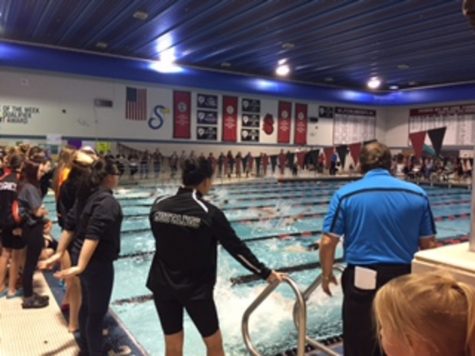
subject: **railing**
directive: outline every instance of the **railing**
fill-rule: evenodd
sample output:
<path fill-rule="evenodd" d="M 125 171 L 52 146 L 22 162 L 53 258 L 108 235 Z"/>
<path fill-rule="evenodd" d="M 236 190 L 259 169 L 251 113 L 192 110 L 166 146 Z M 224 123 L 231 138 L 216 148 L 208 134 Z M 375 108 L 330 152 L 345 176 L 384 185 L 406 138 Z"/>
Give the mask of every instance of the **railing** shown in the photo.
<path fill-rule="evenodd" d="M 283 276 L 282 282 L 276 281 L 268 285 L 261 293 L 252 304 L 248 307 L 244 313 L 242 323 L 242 332 L 244 341 L 247 348 L 251 355 L 256 356 L 260 356 L 260 353 L 255 348 L 251 341 L 249 330 L 249 319 L 251 314 L 277 287 L 280 283 L 284 282 L 288 284 L 295 294 L 296 298 L 297 311 L 294 310 L 294 321 L 296 317 L 298 321 L 298 325 L 296 324 L 298 335 L 297 356 L 304 356 L 305 351 L 306 333 L 306 304 L 301 292 L 295 282 L 289 276 Z"/>
<path fill-rule="evenodd" d="M 327 347 L 323 344 L 307 336 L 305 338 L 306 342 L 311 345 L 318 350 L 322 351 L 331 356 L 339 356 L 339 354 L 334 352 L 334 351 Z M 305 302 L 306 303 L 310 296 L 315 290 L 315 289 L 321 285 L 323 277 L 321 273 L 314 281 L 302 294 L 302 296 Z M 293 310 L 293 315 L 294 321 L 296 328 L 299 328 L 300 322 L 298 316 L 300 313 L 299 308 L 300 308 L 299 304 L 295 303 Z M 343 273 L 344 267 L 340 265 L 334 265 L 333 269 Z"/>

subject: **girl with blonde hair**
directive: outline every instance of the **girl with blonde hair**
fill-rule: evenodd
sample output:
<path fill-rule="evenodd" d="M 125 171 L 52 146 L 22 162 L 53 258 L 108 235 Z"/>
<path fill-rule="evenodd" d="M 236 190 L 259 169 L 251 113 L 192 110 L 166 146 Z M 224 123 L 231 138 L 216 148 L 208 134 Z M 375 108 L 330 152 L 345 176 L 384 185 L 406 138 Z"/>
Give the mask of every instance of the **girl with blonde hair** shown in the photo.
<path fill-rule="evenodd" d="M 379 290 L 374 301 L 374 309 L 380 344 L 388 356 L 475 356 L 475 289 L 464 283 L 456 281 L 448 272 L 438 271 L 430 273 L 405 275 L 392 280 Z"/>

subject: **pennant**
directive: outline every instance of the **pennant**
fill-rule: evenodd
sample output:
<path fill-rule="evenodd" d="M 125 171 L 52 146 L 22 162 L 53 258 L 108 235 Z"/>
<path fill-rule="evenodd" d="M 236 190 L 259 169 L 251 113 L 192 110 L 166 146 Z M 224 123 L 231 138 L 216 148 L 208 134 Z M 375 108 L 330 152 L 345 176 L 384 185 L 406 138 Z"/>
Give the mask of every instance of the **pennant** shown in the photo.
<path fill-rule="evenodd" d="M 340 145 L 336 147 L 336 150 L 338 154 L 341 164 L 342 169 L 344 168 L 347 154 L 348 148 L 348 146 L 346 145 Z"/>
<path fill-rule="evenodd" d="M 409 134 L 409 137 L 411 141 L 414 150 L 415 156 L 419 160 L 422 156 L 424 144 L 426 133 L 426 131 L 420 131 L 422 132 L 417 132 Z"/>
<path fill-rule="evenodd" d="M 334 152 L 334 147 L 326 147 L 324 148 L 325 162 L 325 167 L 328 168 L 330 167 L 331 158 Z"/>
<path fill-rule="evenodd" d="M 435 152 L 436 157 L 438 157 L 440 153 L 442 146 L 443 141 L 446 131 L 447 127 L 443 127 L 439 128 L 433 129 L 427 131 L 428 134 Z"/>
<path fill-rule="evenodd" d="M 350 154 L 352 158 L 355 165 L 355 166 L 358 165 L 362 147 L 362 143 L 354 143 L 349 145 Z"/>

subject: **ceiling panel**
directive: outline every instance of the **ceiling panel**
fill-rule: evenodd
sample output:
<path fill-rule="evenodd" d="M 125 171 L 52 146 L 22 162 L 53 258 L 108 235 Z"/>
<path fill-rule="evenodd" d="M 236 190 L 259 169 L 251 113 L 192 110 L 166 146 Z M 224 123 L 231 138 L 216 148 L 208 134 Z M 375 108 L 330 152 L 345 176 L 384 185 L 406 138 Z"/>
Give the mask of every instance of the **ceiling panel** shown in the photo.
<path fill-rule="evenodd" d="M 371 75 L 381 76 L 385 90 L 391 85 L 397 85 L 401 88 L 450 84 L 475 80 L 475 33 L 462 13 L 462 0 L 405 0 L 323 0 L 319 1 L 255 0 L 242 1 L 180 0 L 4 0 L 0 2 L 0 39 L 11 40 L 155 60 L 172 54 L 179 64 L 271 77 L 279 60 L 285 58 L 292 69 L 288 79 L 318 84 L 329 84 L 347 88 L 363 88 Z M 144 12 L 146 19 L 134 18 L 136 11 Z M 408 68 L 400 69 L 405 64 Z"/>

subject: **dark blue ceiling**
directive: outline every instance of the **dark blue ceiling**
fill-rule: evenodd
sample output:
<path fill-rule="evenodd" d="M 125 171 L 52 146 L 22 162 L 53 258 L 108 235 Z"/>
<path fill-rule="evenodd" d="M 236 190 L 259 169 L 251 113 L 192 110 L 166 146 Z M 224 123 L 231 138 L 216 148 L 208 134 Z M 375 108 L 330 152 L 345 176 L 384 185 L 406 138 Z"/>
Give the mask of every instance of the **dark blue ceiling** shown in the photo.
<path fill-rule="evenodd" d="M 139 58 L 158 59 L 161 53 L 174 53 L 178 63 L 188 65 L 267 77 L 272 76 L 278 60 L 286 58 L 293 69 L 289 79 L 314 83 L 324 83 L 347 88 L 362 89 L 370 76 L 377 75 L 383 78 L 385 90 L 392 84 L 405 88 L 475 81 L 475 33 L 462 13 L 462 2 L 453 0 L 400 1 L 390 0 L 355 1 L 345 0 L 310 1 L 284 0 L 257 1 L 245 0 L 227 1 L 177 0 L 0 0 L 0 38 Z M 132 17 L 138 10 L 148 14 L 146 21 Z M 106 48 L 98 48 L 100 42 L 107 44 Z"/>

